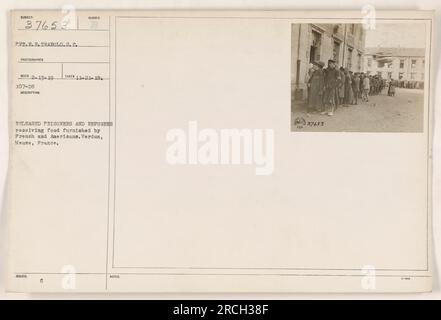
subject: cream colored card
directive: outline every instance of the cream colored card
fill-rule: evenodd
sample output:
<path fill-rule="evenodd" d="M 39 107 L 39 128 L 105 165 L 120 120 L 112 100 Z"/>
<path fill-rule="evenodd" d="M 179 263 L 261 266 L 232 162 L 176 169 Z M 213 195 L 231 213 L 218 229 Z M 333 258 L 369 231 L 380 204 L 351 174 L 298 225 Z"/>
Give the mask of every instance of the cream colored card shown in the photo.
<path fill-rule="evenodd" d="M 432 11 L 375 12 L 368 8 L 364 12 L 306 11 L 12 11 L 10 21 L 10 162 L 8 188 L 9 228 L 7 290 L 23 292 L 96 291 L 115 292 L 416 292 L 431 291 L 431 85 Z"/>

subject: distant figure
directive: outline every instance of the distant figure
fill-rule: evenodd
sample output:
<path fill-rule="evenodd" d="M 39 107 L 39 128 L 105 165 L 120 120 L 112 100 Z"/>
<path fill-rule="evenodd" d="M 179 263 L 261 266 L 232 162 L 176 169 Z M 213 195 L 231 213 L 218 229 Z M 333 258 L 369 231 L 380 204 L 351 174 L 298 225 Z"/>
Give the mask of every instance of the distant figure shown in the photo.
<path fill-rule="evenodd" d="M 352 104 L 353 97 L 352 84 L 352 72 L 348 71 L 348 69 L 345 69 L 345 77 L 344 96 L 344 106 L 349 106 L 349 104 Z"/>
<path fill-rule="evenodd" d="M 395 80 L 391 79 L 389 85 L 388 92 L 388 96 L 390 96 L 394 97 L 395 95 L 395 86 L 394 81 Z"/>
<path fill-rule="evenodd" d="M 369 80 L 369 90 L 368 95 L 369 97 L 372 93 L 372 85 L 371 87 L 372 83 L 372 75 L 369 75 L 367 76 Z"/>
<path fill-rule="evenodd" d="M 344 104 L 345 92 L 346 78 L 345 69 L 342 67 L 340 67 L 340 75 L 341 79 L 338 85 L 337 96 L 337 105 L 340 105 Z"/>
<path fill-rule="evenodd" d="M 363 79 L 363 86 L 362 101 L 368 102 L 369 100 L 370 84 L 370 80 L 369 76 L 365 76 Z"/>
<path fill-rule="evenodd" d="M 403 84 L 403 88 L 408 88 L 408 81 L 406 80 L 404 80 Z"/>
<path fill-rule="evenodd" d="M 355 73 L 353 78 L 352 81 L 352 85 L 353 97 L 352 104 L 356 105 L 358 104 L 358 100 L 360 85 L 360 79 L 358 73 Z"/>

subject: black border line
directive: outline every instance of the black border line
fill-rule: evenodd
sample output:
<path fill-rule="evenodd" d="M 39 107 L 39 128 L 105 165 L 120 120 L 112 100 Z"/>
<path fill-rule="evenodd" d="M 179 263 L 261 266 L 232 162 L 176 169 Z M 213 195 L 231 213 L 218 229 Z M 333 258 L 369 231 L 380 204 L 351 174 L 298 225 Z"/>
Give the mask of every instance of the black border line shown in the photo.
<path fill-rule="evenodd" d="M 304 274 L 298 273 L 299 274 L 281 273 L 277 274 L 271 273 L 239 273 L 235 274 L 231 273 L 191 273 L 193 274 L 174 272 L 176 273 L 149 273 L 137 272 L 133 273 L 129 272 L 120 272 L 116 273 L 111 273 L 111 275 L 136 275 L 155 276 L 160 275 L 171 276 L 175 275 L 176 276 L 186 275 L 191 276 L 281 276 L 300 277 L 304 276 L 331 277 L 367 277 L 363 274 L 320 274 L 308 273 Z M 375 275 L 375 277 L 394 278 L 430 278 L 433 276 L 427 275 L 410 275 L 406 274 L 400 275 L 384 275 Z M 56 272 L 15 272 L 14 275 L 67 275 L 70 273 Z M 80 273 L 74 273 L 74 275 L 86 276 L 89 275 L 102 275 L 108 278 L 106 273 L 78 272 Z"/>
<path fill-rule="evenodd" d="M 278 20 L 344 20 L 349 21 L 353 20 L 359 22 L 361 18 L 349 18 L 345 17 L 339 18 L 307 18 L 285 17 L 218 17 L 160 16 L 114 16 L 114 41 L 115 45 L 114 50 L 114 69 L 114 148 L 114 174 L 113 181 L 114 185 L 113 202 L 113 229 L 112 252 L 112 268 L 141 269 L 186 269 L 209 270 L 285 270 L 298 270 L 337 271 L 361 271 L 364 269 L 324 268 L 218 268 L 180 267 L 126 267 L 115 266 L 114 260 L 115 258 L 115 222 L 116 212 L 115 208 L 116 196 L 116 122 L 117 88 L 116 84 L 117 78 L 117 65 L 116 61 L 117 53 L 117 22 L 118 18 L 148 19 L 255 19 Z M 428 138 L 427 151 L 427 198 L 429 198 L 429 186 L 430 142 L 430 130 L 431 110 L 430 105 L 431 99 L 430 86 L 431 82 L 430 75 L 430 69 L 432 62 L 432 19 L 426 18 L 375 18 L 376 20 L 415 21 L 430 21 L 429 63 L 428 67 L 429 71 L 428 88 L 428 106 L 427 119 L 428 125 L 427 134 Z M 427 229 L 426 235 L 427 243 L 427 248 L 426 269 L 374 269 L 377 271 L 416 271 L 425 272 L 429 271 L 429 223 L 430 207 L 427 200 L 427 217 L 426 221 Z M 128 273 L 126 274 L 169 275 L 211 275 L 206 273 L 201 274 L 187 273 Z M 322 274 L 288 274 L 279 274 L 285 276 L 289 275 L 296 276 L 360 276 L 358 275 L 344 275 Z M 253 274 L 238 274 L 229 273 L 225 274 L 212 274 L 215 275 L 226 275 L 230 276 L 235 275 L 279 275 L 277 274 L 263 274 L 259 273 Z M 375 275 L 386 277 L 406 277 L 406 275 Z M 410 277 L 432 277 L 430 276 L 419 276 L 413 275 Z M 106 288 L 107 286 L 107 270 L 106 272 Z M 113 274 L 123 274 L 121 273 L 112 273 Z M 108 200 L 110 203 L 110 196 Z"/>

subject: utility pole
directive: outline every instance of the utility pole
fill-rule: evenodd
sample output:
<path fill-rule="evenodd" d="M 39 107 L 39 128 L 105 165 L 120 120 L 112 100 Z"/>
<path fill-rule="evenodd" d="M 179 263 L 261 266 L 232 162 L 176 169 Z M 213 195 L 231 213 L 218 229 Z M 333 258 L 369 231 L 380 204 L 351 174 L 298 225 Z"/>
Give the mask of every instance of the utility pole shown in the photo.
<path fill-rule="evenodd" d="M 296 78 L 295 82 L 296 84 L 294 94 L 294 100 L 303 100 L 303 90 L 299 88 L 300 77 L 300 73 L 301 63 L 300 57 L 301 37 L 301 28 L 302 24 L 299 24 L 298 39 L 297 53 L 296 70 Z"/>
<path fill-rule="evenodd" d="M 297 53 L 296 70 L 296 86 L 297 88 L 299 84 L 300 68 L 300 61 L 301 63 L 300 56 L 300 51 L 301 33 L 301 24 L 299 24 L 298 40 Z"/>
<path fill-rule="evenodd" d="M 347 28 L 347 24 L 344 24 L 345 28 L 344 30 L 343 47 L 343 54 L 342 63 L 342 67 L 345 67 L 345 61 L 346 45 Z"/>

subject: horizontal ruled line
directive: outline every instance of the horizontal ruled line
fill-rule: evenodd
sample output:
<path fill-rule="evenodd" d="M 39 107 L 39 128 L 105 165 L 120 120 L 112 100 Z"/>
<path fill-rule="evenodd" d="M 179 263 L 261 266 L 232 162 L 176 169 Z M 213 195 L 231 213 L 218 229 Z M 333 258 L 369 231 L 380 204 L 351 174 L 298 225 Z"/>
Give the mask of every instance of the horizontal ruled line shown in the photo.
<path fill-rule="evenodd" d="M 18 61 L 18 63 L 47 63 L 70 64 L 108 64 L 111 62 L 107 61 L 100 61 L 96 62 L 88 61 L 76 61 L 78 62 L 72 61 L 69 62 L 63 61 L 56 62 L 52 61 Z"/>
<path fill-rule="evenodd" d="M 58 48 L 107 48 L 110 46 L 106 45 L 74 45 L 76 46 L 70 45 L 72 46 L 60 45 L 46 46 L 40 45 L 16 45 L 17 48 L 51 48 L 49 49 Z"/>
<path fill-rule="evenodd" d="M 18 275 L 67 275 L 71 274 L 80 275 L 105 275 L 105 273 L 93 272 L 75 272 L 71 273 L 67 272 L 16 272 L 13 274 Z"/>
<path fill-rule="evenodd" d="M 108 32 L 111 30 L 107 29 L 31 29 L 19 28 L 18 31 L 93 31 Z"/>
<path fill-rule="evenodd" d="M 156 273 L 144 273 L 137 272 L 131 273 L 123 273 L 119 272 L 115 273 L 111 272 L 110 275 L 122 275 L 145 276 L 280 276 L 303 277 L 367 277 L 363 274 L 316 274 L 306 273 L 304 274 L 298 273 L 292 274 L 294 273 Z M 388 275 L 384 274 L 376 275 L 376 277 L 394 278 L 398 277 L 421 278 L 432 278 L 432 275 L 418 275 L 402 274 L 404 275 L 396 274 Z M 65 275 L 70 273 L 54 272 L 26 272 L 22 273 L 16 272 L 15 275 Z M 72 273 L 76 275 L 104 275 L 107 273 Z"/>
<path fill-rule="evenodd" d="M 44 81 L 62 80 L 67 80 L 84 81 L 96 81 L 109 80 L 109 78 L 93 79 L 83 79 L 65 78 L 58 78 L 46 79 L 42 79 L 34 78 L 36 79 L 30 78 L 19 78 L 16 80 L 27 80 Z"/>

